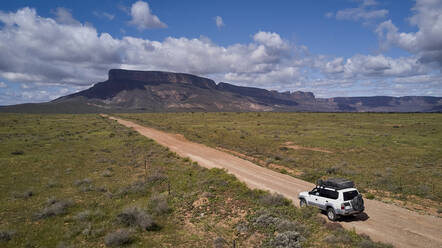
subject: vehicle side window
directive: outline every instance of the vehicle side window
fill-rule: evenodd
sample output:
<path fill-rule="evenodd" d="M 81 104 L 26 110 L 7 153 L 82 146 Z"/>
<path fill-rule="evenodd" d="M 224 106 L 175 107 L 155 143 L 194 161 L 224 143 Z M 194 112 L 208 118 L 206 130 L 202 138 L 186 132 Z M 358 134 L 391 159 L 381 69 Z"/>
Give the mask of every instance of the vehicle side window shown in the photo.
<path fill-rule="evenodd" d="M 338 192 L 326 189 L 321 189 L 320 192 L 320 196 L 325 197 L 331 199 L 338 199 Z"/>
<path fill-rule="evenodd" d="M 325 189 L 320 189 L 320 195 L 321 197 L 325 197 L 328 198 L 327 190 Z"/>
<path fill-rule="evenodd" d="M 336 199 L 334 200 L 338 199 L 339 193 L 336 191 L 330 191 L 330 198 L 332 199 Z"/>

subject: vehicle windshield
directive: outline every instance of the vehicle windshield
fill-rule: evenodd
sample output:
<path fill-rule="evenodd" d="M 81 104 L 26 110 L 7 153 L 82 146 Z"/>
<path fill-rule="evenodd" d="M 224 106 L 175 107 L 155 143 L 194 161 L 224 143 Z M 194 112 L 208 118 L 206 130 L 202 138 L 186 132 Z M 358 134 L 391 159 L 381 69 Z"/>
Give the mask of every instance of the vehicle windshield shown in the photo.
<path fill-rule="evenodd" d="M 344 199 L 344 201 L 348 201 L 351 200 L 358 195 L 358 191 L 354 190 L 352 191 L 345 192 L 343 193 Z"/>
<path fill-rule="evenodd" d="M 318 193 L 318 189 L 316 188 L 315 188 L 308 193 L 310 194 L 314 194 Z"/>

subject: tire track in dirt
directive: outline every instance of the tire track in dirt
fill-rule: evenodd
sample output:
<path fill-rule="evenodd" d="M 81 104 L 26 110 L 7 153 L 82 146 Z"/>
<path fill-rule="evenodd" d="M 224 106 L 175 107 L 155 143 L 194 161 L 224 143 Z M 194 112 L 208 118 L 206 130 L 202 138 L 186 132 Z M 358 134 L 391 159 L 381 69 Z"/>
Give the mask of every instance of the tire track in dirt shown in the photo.
<path fill-rule="evenodd" d="M 297 197 L 299 192 L 310 190 L 314 185 L 308 182 L 286 175 L 271 170 L 257 165 L 228 153 L 196 143 L 187 140 L 181 136 L 142 126 L 130 121 L 124 120 L 119 118 L 103 115 L 101 116 L 110 118 L 127 127 L 132 128 L 142 135 L 154 140 L 158 143 L 169 148 L 172 151 L 183 157 L 188 157 L 192 160 L 197 162 L 202 166 L 208 168 L 224 168 L 230 173 L 234 175 L 241 181 L 245 183 L 251 188 L 261 189 L 279 193 L 292 200 L 296 206 L 300 206 Z M 378 201 L 365 199 L 366 205 L 366 212 L 369 217 L 366 221 L 361 221 L 346 219 L 340 222 L 345 228 L 350 229 L 354 228 L 358 233 L 364 233 L 370 236 L 373 240 L 390 243 L 397 247 L 442 247 L 442 219 L 433 216 L 423 215 L 397 206 L 391 205 Z"/>

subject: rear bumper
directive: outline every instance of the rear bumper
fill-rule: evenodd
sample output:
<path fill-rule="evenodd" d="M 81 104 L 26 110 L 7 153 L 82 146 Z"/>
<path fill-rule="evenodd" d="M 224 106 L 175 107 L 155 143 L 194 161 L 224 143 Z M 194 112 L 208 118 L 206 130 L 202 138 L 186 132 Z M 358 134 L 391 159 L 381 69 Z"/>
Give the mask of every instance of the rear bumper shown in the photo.
<path fill-rule="evenodd" d="M 365 210 L 365 208 L 359 211 L 356 211 L 352 209 L 344 210 L 339 209 L 337 212 L 338 215 L 346 216 L 351 215 L 353 215 L 361 213 Z"/>

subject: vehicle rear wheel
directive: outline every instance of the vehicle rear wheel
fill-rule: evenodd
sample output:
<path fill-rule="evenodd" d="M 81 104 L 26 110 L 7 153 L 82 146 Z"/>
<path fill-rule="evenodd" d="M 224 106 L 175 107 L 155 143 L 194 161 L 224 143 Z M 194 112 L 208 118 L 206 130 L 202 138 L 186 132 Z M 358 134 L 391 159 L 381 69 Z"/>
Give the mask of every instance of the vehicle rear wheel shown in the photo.
<path fill-rule="evenodd" d="M 300 205 L 301 209 L 302 207 L 306 207 L 307 205 L 306 200 L 305 199 L 301 199 L 300 201 Z"/>
<path fill-rule="evenodd" d="M 333 208 L 328 208 L 327 211 L 327 216 L 329 220 L 334 221 L 337 219 L 337 216 Z"/>

